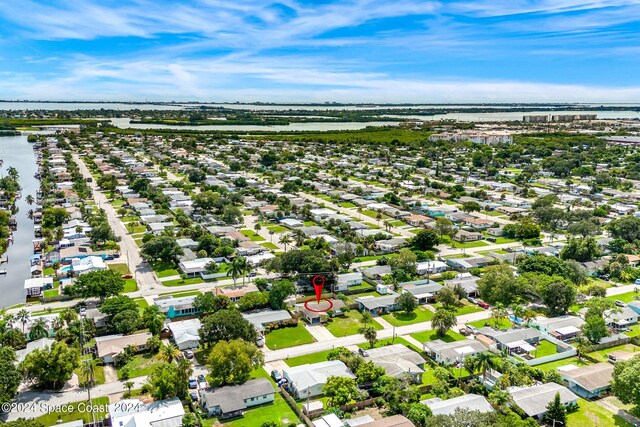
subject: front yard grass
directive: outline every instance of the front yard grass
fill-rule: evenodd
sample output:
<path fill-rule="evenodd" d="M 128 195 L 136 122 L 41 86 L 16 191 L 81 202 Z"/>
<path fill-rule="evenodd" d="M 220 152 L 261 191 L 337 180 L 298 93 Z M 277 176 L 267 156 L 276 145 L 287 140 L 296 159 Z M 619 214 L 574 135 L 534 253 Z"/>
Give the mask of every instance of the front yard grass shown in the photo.
<path fill-rule="evenodd" d="M 608 359 L 608 354 L 614 351 L 626 351 L 632 353 L 636 353 L 640 351 L 640 347 L 636 346 L 632 344 L 627 344 L 600 350 L 593 352 L 587 354 L 600 362 L 606 362 Z"/>
<path fill-rule="evenodd" d="M 286 348 L 311 343 L 316 341 L 314 337 L 306 330 L 302 322 L 301 322 L 295 327 L 286 327 L 270 331 L 266 336 L 266 346 L 272 350 Z"/>
<path fill-rule="evenodd" d="M 129 378 L 132 378 L 149 375 L 155 368 L 164 363 L 153 355 L 149 353 L 145 353 L 143 354 L 137 354 L 133 356 L 132 360 L 122 367 L 117 369 L 118 378 L 123 379 L 122 373 L 125 368 L 128 368 L 129 372 Z"/>
<path fill-rule="evenodd" d="M 285 359 L 285 363 L 290 367 L 300 366 L 300 365 L 317 363 L 326 361 L 329 354 L 332 350 L 327 350 L 323 351 L 300 356 Z"/>
<path fill-rule="evenodd" d="M 491 319 L 481 319 L 481 320 L 470 322 L 466 324 L 473 326 L 477 328 L 481 328 L 487 326 L 492 327 L 496 327 L 496 325 L 498 329 L 507 329 L 513 326 L 511 322 L 507 319 L 500 319 L 497 323 Z"/>
<path fill-rule="evenodd" d="M 341 337 L 349 335 L 359 334 L 364 325 L 362 322 L 362 314 L 356 310 L 351 310 L 348 312 L 344 313 L 344 316 L 338 316 L 333 318 L 326 324 L 326 328 L 336 337 Z M 374 320 L 367 325 L 372 327 L 378 331 L 384 328 Z"/>
<path fill-rule="evenodd" d="M 341 202 L 340 205 L 341 207 L 346 208 L 352 208 L 356 207 L 356 205 L 352 203 L 348 202 Z"/>
<path fill-rule="evenodd" d="M 200 277 L 194 277 L 196 278 L 192 278 L 182 279 L 182 278 L 165 281 L 163 281 L 160 283 L 164 286 L 171 287 L 187 285 L 203 283 L 206 282 Z"/>
<path fill-rule="evenodd" d="M 153 270 L 159 278 L 169 277 L 172 276 L 179 275 L 179 272 L 175 268 L 175 264 L 171 263 L 156 262 L 151 264 Z"/>
<path fill-rule="evenodd" d="M 431 320 L 433 317 L 433 312 L 423 307 L 419 307 L 412 313 L 407 313 L 403 311 L 398 311 L 388 314 L 382 316 L 386 321 L 395 326 L 400 326 L 417 323 L 425 322 Z"/>
<path fill-rule="evenodd" d="M 279 393 L 275 393 L 274 402 L 262 405 L 246 410 L 242 416 L 223 424 L 226 427 L 259 427 L 266 423 L 274 422 L 278 425 L 298 424 L 299 421 L 296 415 Z"/>
<path fill-rule="evenodd" d="M 242 234 L 247 237 L 252 241 L 258 242 L 265 241 L 265 239 L 253 230 L 246 229 L 242 229 L 241 231 L 240 229 L 241 234 Z"/>
<path fill-rule="evenodd" d="M 266 228 L 270 231 L 272 231 L 275 233 L 281 233 L 286 232 L 289 230 L 285 227 L 280 225 L 272 225 L 274 226 L 269 226 Z"/>
<path fill-rule="evenodd" d="M 485 242 L 481 240 L 476 240 L 478 241 L 465 242 L 463 243 L 455 241 L 454 243 L 454 247 L 460 249 L 465 248 L 465 249 L 481 247 L 488 246 L 488 243 Z"/>
<path fill-rule="evenodd" d="M 137 304 L 139 308 L 140 314 L 142 314 L 144 310 L 148 305 L 147 301 L 143 298 L 136 298 L 132 300 Z"/>
<path fill-rule="evenodd" d="M 450 330 L 443 336 L 439 336 L 435 330 L 429 330 L 421 332 L 412 334 L 410 336 L 418 341 L 422 343 L 439 339 L 445 342 L 451 342 L 455 341 L 464 340 L 465 336 L 457 332 Z"/>
<path fill-rule="evenodd" d="M 69 408 L 73 408 L 73 410 L 58 412 L 50 412 L 34 419 L 35 422 L 46 426 L 54 426 L 58 424 L 74 421 L 82 419 L 85 424 L 92 422 L 92 413 L 85 409 L 89 401 L 84 400 L 82 401 L 69 404 Z M 109 397 L 100 397 L 92 400 L 90 404 L 98 406 L 101 410 L 94 412 L 96 420 L 105 418 L 107 411 L 107 407 L 109 404 Z M 78 410 L 79 403 L 83 405 L 79 408 L 85 410 Z"/>
<path fill-rule="evenodd" d="M 581 367 L 589 365 L 591 363 L 584 359 L 580 360 L 576 357 L 572 357 L 570 358 L 564 359 L 538 365 L 534 367 L 544 370 L 554 370 L 560 367 L 570 365 L 574 365 L 577 367 Z"/>
<path fill-rule="evenodd" d="M 539 358 L 555 354 L 557 353 L 556 345 L 547 340 L 541 340 L 534 351 L 533 354 L 534 357 Z"/>
<path fill-rule="evenodd" d="M 623 302 L 628 303 L 636 299 L 636 296 L 640 297 L 640 293 L 638 293 L 631 291 L 633 292 L 628 292 L 623 294 L 607 296 L 608 299 L 615 300 L 619 300 Z"/>
<path fill-rule="evenodd" d="M 116 263 L 112 264 L 107 264 L 108 268 L 113 271 L 117 274 L 122 276 L 123 275 L 130 274 L 130 271 L 128 265 L 124 263 L 120 263 L 114 264 Z"/>
<path fill-rule="evenodd" d="M 123 292 L 126 293 L 134 292 L 138 290 L 137 284 L 135 279 L 125 279 L 125 284 Z"/>
<path fill-rule="evenodd" d="M 266 248 L 271 250 L 275 250 L 279 249 L 278 246 L 272 243 L 268 242 L 263 242 L 265 243 L 260 243 L 260 245 Z"/>
<path fill-rule="evenodd" d="M 610 427 L 630 427 L 633 425 L 621 417 L 611 412 L 594 402 L 580 398 L 576 401 L 580 408 L 575 412 L 569 413 L 567 417 L 567 426 L 572 427 L 587 426 Z"/>

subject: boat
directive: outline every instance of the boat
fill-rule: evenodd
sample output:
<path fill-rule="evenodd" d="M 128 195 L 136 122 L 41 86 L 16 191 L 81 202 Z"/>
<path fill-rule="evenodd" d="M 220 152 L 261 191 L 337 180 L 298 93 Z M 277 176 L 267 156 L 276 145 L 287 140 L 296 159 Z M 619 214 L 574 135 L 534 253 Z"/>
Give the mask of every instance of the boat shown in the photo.
<path fill-rule="evenodd" d="M 5 267 L 4 269 L 0 269 L 0 275 L 5 275 L 7 274 L 7 270 Z"/>

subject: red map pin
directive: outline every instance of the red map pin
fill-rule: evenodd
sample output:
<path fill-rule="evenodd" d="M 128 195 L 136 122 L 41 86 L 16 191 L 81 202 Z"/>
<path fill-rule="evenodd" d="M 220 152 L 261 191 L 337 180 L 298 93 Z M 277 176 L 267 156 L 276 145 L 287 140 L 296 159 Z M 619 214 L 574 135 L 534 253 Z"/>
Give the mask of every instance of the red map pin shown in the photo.
<path fill-rule="evenodd" d="M 314 287 L 316 295 L 317 302 L 319 303 L 321 299 L 325 281 L 323 276 L 314 276 L 312 280 L 312 283 Z"/>

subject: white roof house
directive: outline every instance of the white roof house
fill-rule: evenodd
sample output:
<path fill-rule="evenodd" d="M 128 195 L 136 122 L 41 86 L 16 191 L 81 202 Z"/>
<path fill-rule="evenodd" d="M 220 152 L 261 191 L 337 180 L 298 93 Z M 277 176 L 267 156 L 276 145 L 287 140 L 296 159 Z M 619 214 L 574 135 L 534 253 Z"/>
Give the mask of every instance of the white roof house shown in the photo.
<path fill-rule="evenodd" d="M 355 377 L 344 363 L 338 360 L 329 361 L 312 364 L 307 364 L 288 368 L 283 371 L 283 375 L 289 382 L 295 395 L 300 399 L 317 396 L 322 394 L 322 389 L 329 377 L 336 376 L 354 378 Z"/>
<path fill-rule="evenodd" d="M 467 394 L 455 398 L 444 400 L 440 398 L 434 398 L 421 401 L 421 403 L 429 407 L 434 415 L 449 415 L 454 413 L 458 409 L 477 411 L 485 413 L 494 411 L 493 408 L 484 396 L 473 394 Z"/>
<path fill-rule="evenodd" d="M 562 404 L 567 405 L 571 403 L 575 403 L 579 397 L 567 388 L 554 382 L 549 383 L 536 385 L 528 387 L 511 387 L 507 390 L 511 395 L 515 404 L 523 410 L 528 416 L 533 417 L 540 418 L 546 413 L 548 404 L 555 399 L 555 395 L 559 393 Z"/>
<path fill-rule="evenodd" d="M 183 261 L 179 263 L 179 267 L 181 271 L 185 274 L 190 275 L 196 275 L 207 271 L 206 267 L 210 262 L 215 262 L 213 258 L 207 257 L 203 258 L 198 258 L 193 260 Z"/>
<path fill-rule="evenodd" d="M 167 325 L 173 336 L 174 341 L 180 350 L 190 349 L 198 347 L 200 341 L 199 330 L 201 326 L 201 323 L 199 319 L 195 318 L 176 322 L 172 322 Z"/>
<path fill-rule="evenodd" d="M 102 257 L 98 256 L 89 256 L 84 258 L 78 259 L 73 259 L 72 263 L 72 267 L 74 274 L 79 275 L 94 271 L 99 271 L 108 269 Z"/>
<path fill-rule="evenodd" d="M 136 399 L 126 399 L 116 403 L 110 404 L 108 409 L 111 421 L 111 425 L 115 427 L 177 427 L 182 426 L 182 419 L 185 414 L 184 408 L 179 398 L 173 398 L 171 399 L 158 401 L 149 404 L 145 404 Z"/>

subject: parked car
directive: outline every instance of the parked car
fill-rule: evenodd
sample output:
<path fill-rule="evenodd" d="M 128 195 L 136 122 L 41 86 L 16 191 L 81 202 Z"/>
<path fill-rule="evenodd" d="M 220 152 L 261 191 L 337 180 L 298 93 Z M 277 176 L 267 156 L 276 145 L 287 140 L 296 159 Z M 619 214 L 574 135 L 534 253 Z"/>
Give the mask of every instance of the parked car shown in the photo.
<path fill-rule="evenodd" d="M 196 389 L 198 385 L 196 379 L 192 378 L 190 378 L 189 381 L 189 388 L 192 389 Z"/>
<path fill-rule="evenodd" d="M 197 378 L 198 382 L 206 382 L 206 379 L 204 375 L 203 374 L 199 374 Z"/>
<path fill-rule="evenodd" d="M 474 298 L 470 297 L 467 297 L 467 300 L 473 304 L 478 304 L 478 300 Z"/>
<path fill-rule="evenodd" d="M 601 275 L 599 276 L 598 276 L 601 280 L 608 281 L 610 280 L 610 276 L 608 275 Z"/>
<path fill-rule="evenodd" d="M 199 399 L 198 394 L 196 392 L 192 392 L 191 391 L 190 396 L 192 400 L 192 401 L 197 402 Z"/>
<path fill-rule="evenodd" d="M 614 302 L 616 306 L 621 307 L 626 307 L 626 305 L 623 301 L 619 300 L 615 300 Z"/>
<path fill-rule="evenodd" d="M 194 355 L 194 353 L 190 350 L 185 350 L 183 353 L 186 358 L 189 359 L 193 359 Z"/>
<path fill-rule="evenodd" d="M 490 305 L 484 301 L 478 300 L 477 305 L 482 308 L 485 309 L 489 309 L 490 307 Z"/>
<path fill-rule="evenodd" d="M 358 352 L 359 352 L 361 356 L 366 357 L 368 356 L 368 352 L 364 349 L 363 348 L 359 348 Z"/>
<path fill-rule="evenodd" d="M 133 277 L 133 275 L 131 274 L 124 274 L 126 275 L 122 275 L 121 278 L 124 279 L 132 279 Z"/>
<path fill-rule="evenodd" d="M 282 375 L 278 372 L 280 371 L 274 369 L 271 373 L 271 377 L 277 382 L 281 380 L 282 379 Z"/>
<path fill-rule="evenodd" d="M 471 325 L 467 325 L 466 327 L 468 331 L 475 335 L 475 334 L 479 333 L 479 329 Z"/>

